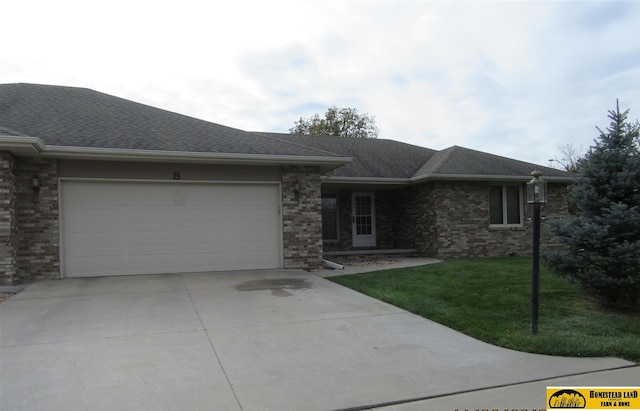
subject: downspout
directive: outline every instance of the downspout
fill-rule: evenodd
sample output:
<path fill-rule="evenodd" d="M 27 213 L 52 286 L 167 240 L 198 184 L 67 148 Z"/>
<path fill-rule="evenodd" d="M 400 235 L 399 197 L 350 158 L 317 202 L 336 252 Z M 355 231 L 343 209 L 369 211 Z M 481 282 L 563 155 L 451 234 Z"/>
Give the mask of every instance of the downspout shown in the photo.
<path fill-rule="evenodd" d="M 328 260 L 324 259 L 322 261 L 324 266 L 329 268 L 334 269 L 342 270 L 345 268 L 344 266 Z"/>

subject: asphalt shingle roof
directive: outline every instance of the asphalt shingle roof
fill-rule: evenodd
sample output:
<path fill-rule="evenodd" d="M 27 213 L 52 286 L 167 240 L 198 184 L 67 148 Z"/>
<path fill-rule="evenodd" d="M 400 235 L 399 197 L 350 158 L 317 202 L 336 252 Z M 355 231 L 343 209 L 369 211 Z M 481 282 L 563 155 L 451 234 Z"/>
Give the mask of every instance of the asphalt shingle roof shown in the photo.
<path fill-rule="evenodd" d="M 46 145 L 76 147 L 149 150 L 183 152 L 194 152 L 333 157 L 333 154 L 297 145 L 175 113 L 83 88 L 28 84 L 0 84 L 0 127 L 6 130 L 12 130 L 11 135 L 39 137 Z"/>
<path fill-rule="evenodd" d="M 463 178 L 467 176 L 529 176 L 532 171 L 537 169 L 543 172 L 543 176 L 552 177 L 571 178 L 570 174 L 563 171 L 461 147 L 455 146 L 439 151 L 391 140 L 373 139 L 358 139 L 329 136 L 317 136 L 265 133 L 261 133 L 288 141 L 295 142 L 345 156 L 354 157 L 352 162 L 335 170 L 334 175 L 340 177 L 351 177 L 355 178 L 368 177 L 406 179 L 426 177 L 459 176 Z"/>
<path fill-rule="evenodd" d="M 568 179 L 572 175 L 559 170 L 456 146 L 439 151 L 391 140 L 377 139 L 357 139 L 329 136 L 294 135 L 279 133 L 249 132 L 190 117 L 83 88 L 28 84 L 0 84 L 0 135 L 16 137 L 37 137 L 47 146 L 158 151 L 171 152 L 336 158 L 353 157 L 352 162 L 336 169 L 333 176 L 349 178 L 396 179 L 408 180 L 432 177 L 527 176 L 535 169 L 541 169 L 543 175 Z"/>
<path fill-rule="evenodd" d="M 352 162 L 335 170 L 334 175 L 341 177 L 401 178 L 411 177 L 436 151 L 429 149 L 392 140 L 378 139 L 350 138 L 331 136 L 318 136 L 266 133 L 258 133 L 291 142 L 300 144 L 335 153 L 339 155 L 353 158 Z"/>
<path fill-rule="evenodd" d="M 502 176 L 528 176 L 535 169 L 542 171 L 543 175 L 547 177 L 570 177 L 570 175 L 564 171 L 538 165 L 491 154 L 457 146 L 453 146 L 438 152 L 422 165 L 422 167 L 413 175 L 416 177 L 430 175 L 472 175 L 477 176 L 481 175 Z"/>

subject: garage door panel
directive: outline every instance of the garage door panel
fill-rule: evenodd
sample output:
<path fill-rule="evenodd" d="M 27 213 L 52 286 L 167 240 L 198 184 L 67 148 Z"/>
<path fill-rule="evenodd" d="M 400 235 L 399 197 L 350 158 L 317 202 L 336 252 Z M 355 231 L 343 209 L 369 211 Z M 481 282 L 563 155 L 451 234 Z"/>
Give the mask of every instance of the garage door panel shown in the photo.
<path fill-rule="evenodd" d="M 254 228 L 261 229 L 274 229 L 277 225 L 273 220 L 271 213 L 261 210 L 235 210 L 228 213 L 227 216 L 231 230 L 236 229 Z"/>
<path fill-rule="evenodd" d="M 66 265 L 66 270 L 72 272 L 87 273 L 87 276 L 97 276 L 116 275 L 124 270 L 124 260 L 117 256 L 106 256 L 87 256 L 77 257 L 69 260 Z"/>
<path fill-rule="evenodd" d="M 132 183 L 126 186 L 121 185 L 114 189 L 121 198 L 120 203 L 138 207 L 139 208 L 148 208 L 148 206 L 171 206 L 177 203 L 180 197 L 180 190 L 173 187 L 161 184 L 141 184 Z"/>
<path fill-rule="evenodd" d="M 122 215 L 123 214 L 122 222 L 125 229 L 145 231 L 151 231 L 155 230 L 162 231 L 175 231 L 179 226 L 179 222 L 175 218 L 175 211 L 172 209 L 167 207 L 143 209 L 142 208 L 126 209 L 127 205 L 123 205 Z"/>
<path fill-rule="evenodd" d="M 93 208 L 81 207 L 74 207 L 68 210 L 68 212 L 73 214 L 75 218 L 64 222 L 68 230 L 80 232 L 105 231 L 110 231 L 119 230 L 118 225 L 114 225 L 114 222 L 121 220 L 121 212 L 120 208 L 108 207 L 97 207 Z"/>
<path fill-rule="evenodd" d="M 211 229 L 219 226 L 228 221 L 228 219 L 225 214 L 226 210 L 222 207 L 213 207 L 209 208 L 199 207 L 192 207 L 184 211 L 190 214 L 190 218 L 183 221 L 183 227 L 186 229 Z"/>
<path fill-rule="evenodd" d="M 255 253 L 264 253 L 272 248 L 271 244 L 264 242 L 254 242 L 252 243 L 238 246 L 234 251 L 238 253 L 246 254 Z"/>
<path fill-rule="evenodd" d="M 174 232 L 161 230 L 157 230 L 153 231 L 132 231 L 123 236 L 123 244 L 127 250 L 127 254 L 172 253 L 176 251 L 177 241 L 175 233 Z"/>
<path fill-rule="evenodd" d="M 207 231 L 199 232 L 196 231 L 191 233 L 183 238 L 184 245 L 186 250 L 185 253 L 201 253 L 226 251 L 228 241 L 224 236 L 215 234 Z"/>
<path fill-rule="evenodd" d="M 172 272 L 207 271 L 261 268 L 277 268 L 281 266 L 281 247 L 278 185 L 272 184 L 225 185 L 221 184 L 90 182 L 71 182 L 63 182 L 62 196 L 64 272 L 66 276 L 121 275 Z"/>
<path fill-rule="evenodd" d="M 143 274 L 169 272 L 174 272 L 179 268 L 177 259 L 179 256 L 175 253 L 162 252 L 162 253 L 149 252 L 125 255 L 124 264 L 127 270 L 134 274 Z"/>
<path fill-rule="evenodd" d="M 71 256 L 111 255 L 118 255 L 122 254 L 123 245 L 115 239 L 111 233 L 98 233 L 88 232 L 86 233 L 77 233 L 70 238 L 72 239 L 65 244 L 69 249 L 68 251 Z"/>
<path fill-rule="evenodd" d="M 269 229 L 255 229 L 248 228 L 244 229 L 236 229 L 229 232 L 229 237 L 231 241 L 243 246 L 254 244 L 271 244 L 272 239 L 271 230 Z"/>
<path fill-rule="evenodd" d="M 218 267 L 217 271 L 230 269 L 227 266 L 220 263 L 226 261 L 225 252 L 189 252 L 182 255 L 185 260 L 185 264 L 183 266 L 183 272 L 194 272 L 209 271 L 212 265 Z"/>

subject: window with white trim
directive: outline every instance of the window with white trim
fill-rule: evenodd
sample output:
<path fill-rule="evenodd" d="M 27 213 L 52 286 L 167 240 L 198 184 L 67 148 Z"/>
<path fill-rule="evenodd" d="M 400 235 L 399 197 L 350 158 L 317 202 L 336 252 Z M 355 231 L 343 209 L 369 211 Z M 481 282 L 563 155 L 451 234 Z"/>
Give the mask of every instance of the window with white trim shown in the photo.
<path fill-rule="evenodd" d="M 518 227 L 523 225 L 523 202 L 522 185 L 516 184 L 511 185 L 492 185 L 489 187 L 490 197 L 490 225 L 493 226 Z"/>

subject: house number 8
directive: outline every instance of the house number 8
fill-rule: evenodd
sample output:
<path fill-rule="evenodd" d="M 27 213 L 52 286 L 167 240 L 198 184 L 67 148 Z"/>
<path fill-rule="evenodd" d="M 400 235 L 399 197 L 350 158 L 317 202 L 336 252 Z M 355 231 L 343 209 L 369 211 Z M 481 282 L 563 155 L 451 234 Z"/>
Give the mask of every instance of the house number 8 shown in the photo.
<path fill-rule="evenodd" d="M 181 176 L 180 177 L 180 172 L 176 171 L 174 172 L 173 173 L 173 179 L 176 180 L 180 180 Z"/>

